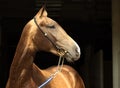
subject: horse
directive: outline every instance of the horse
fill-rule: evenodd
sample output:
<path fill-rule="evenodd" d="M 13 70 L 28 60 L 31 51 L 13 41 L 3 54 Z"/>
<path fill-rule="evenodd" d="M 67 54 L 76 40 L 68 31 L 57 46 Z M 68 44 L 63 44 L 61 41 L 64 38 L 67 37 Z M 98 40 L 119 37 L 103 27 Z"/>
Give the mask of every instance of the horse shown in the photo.
<path fill-rule="evenodd" d="M 49 52 L 58 56 L 60 56 L 66 58 L 67 61 L 72 62 L 78 60 L 80 57 L 81 51 L 80 53 L 80 48 L 76 42 L 71 38 L 57 22 L 52 19 L 48 17 L 46 9 L 43 7 L 41 7 L 41 8 L 38 12 L 34 17 L 34 18 L 29 21 L 25 26 L 23 29 L 20 39 L 17 46 L 16 51 L 10 68 L 9 77 L 6 86 L 6 88 L 43 88 L 38 86 L 42 85 L 42 83 L 49 78 L 51 74 L 55 72 L 57 68 L 57 66 L 50 67 L 45 69 L 41 69 L 34 63 L 34 59 L 36 54 L 38 51 L 42 51 Z M 57 75 L 48 83 L 43 87 L 45 88 L 85 88 L 84 83 L 81 77 L 72 67 L 67 65 L 63 65 L 61 71 L 57 72 Z"/>

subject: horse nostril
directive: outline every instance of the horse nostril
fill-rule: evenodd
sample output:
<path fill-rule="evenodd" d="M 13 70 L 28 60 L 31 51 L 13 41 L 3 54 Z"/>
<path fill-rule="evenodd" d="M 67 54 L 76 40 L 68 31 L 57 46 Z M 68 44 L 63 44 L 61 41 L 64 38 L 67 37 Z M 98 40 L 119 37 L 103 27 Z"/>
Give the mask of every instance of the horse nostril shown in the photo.
<path fill-rule="evenodd" d="M 79 57 L 81 55 L 78 53 L 76 53 L 76 56 Z"/>
<path fill-rule="evenodd" d="M 76 56 L 79 57 L 80 57 L 80 50 L 77 48 L 75 48 Z"/>

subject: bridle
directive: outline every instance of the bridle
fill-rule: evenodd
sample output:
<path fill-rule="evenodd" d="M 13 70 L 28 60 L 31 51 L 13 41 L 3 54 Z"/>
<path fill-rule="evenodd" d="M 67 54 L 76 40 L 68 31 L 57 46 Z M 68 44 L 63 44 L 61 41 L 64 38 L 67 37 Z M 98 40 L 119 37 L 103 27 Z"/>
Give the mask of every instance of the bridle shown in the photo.
<path fill-rule="evenodd" d="M 53 45 L 57 50 L 59 53 L 60 57 L 59 57 L 58 65 L 56 70 L 55 73 L 51 74 L 51 76 L 37 88 L 43 88 L 44 86 L 47 85 L 52 79 L 56 77 L 57 73 L 61 72 L 63 66 L 63 63 L 64 63 L 64 56 L 67 53 L 67 51 L 59 47 L 59 46 L 58 46 L 52 41 L 53 40 L 48 37 L 48 34 L 41 29 L 37 22 L 35 17 L 33 19 L 34 19 L 34 22 L 38 28 L 41 32 Z M 63 59 L 62 58 L 63 58 Z M 62 60 L 62 61 L 61 61 Z"/>
<path fill-rule="evenodd" d="M 60 54 L 60 52 L 64 53 L 67 53 L 67 51 L 61 48 L 55 44 L 53 40 L 48 37 L 48 33 L 47 33 L 42 30 L 37 22 L 35 17 L 33 18 L 34 20 L 34 22 L 43 35 L 48 39 L 57 50 Z"/>
<path fill-rule="evenodd" d="M 56 49 L 59 49 L 59 47 L 55 45 L 53 41 L 49 38 L 47 33 L 42 30 L 37 22 L 35 17 L 33 18 L 34 20 L 34 22 L 43 35 L 51 42 Z"/>

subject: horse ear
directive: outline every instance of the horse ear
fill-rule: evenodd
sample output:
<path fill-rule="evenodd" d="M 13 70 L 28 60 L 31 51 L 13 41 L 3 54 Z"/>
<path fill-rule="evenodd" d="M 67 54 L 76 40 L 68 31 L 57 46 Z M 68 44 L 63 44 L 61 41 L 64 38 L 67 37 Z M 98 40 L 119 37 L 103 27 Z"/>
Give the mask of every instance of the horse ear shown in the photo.
<path fill-rule="evenodd" d="M 40 9 L 39 13 L 39 17 L 46 17 L 47 15 L 47 11 L 46 11 L 44 6 Z"/>
<path fill-rule="evenodd" d="M 47 11 L 46 11 L 44 6 L 43 6 L 36 15 L 35 17 L 39 17 L 39 18 L 43 17 L 47 17 Z"/>

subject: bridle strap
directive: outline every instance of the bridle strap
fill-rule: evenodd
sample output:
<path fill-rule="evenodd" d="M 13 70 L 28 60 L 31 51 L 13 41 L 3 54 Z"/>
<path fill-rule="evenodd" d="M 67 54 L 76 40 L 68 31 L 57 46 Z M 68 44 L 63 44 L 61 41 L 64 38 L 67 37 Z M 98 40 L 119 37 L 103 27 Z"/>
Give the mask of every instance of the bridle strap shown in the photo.
<path fill-rule="evenodd" d="M 33 18 L 34 20 L 34 22 L 43 35 L 52 43 L 55 48 L 59 51 L 62 49 L 59 47 L 49 38 L 47 33 L 42 30 L 37 22 L 35 17 Z"/>

